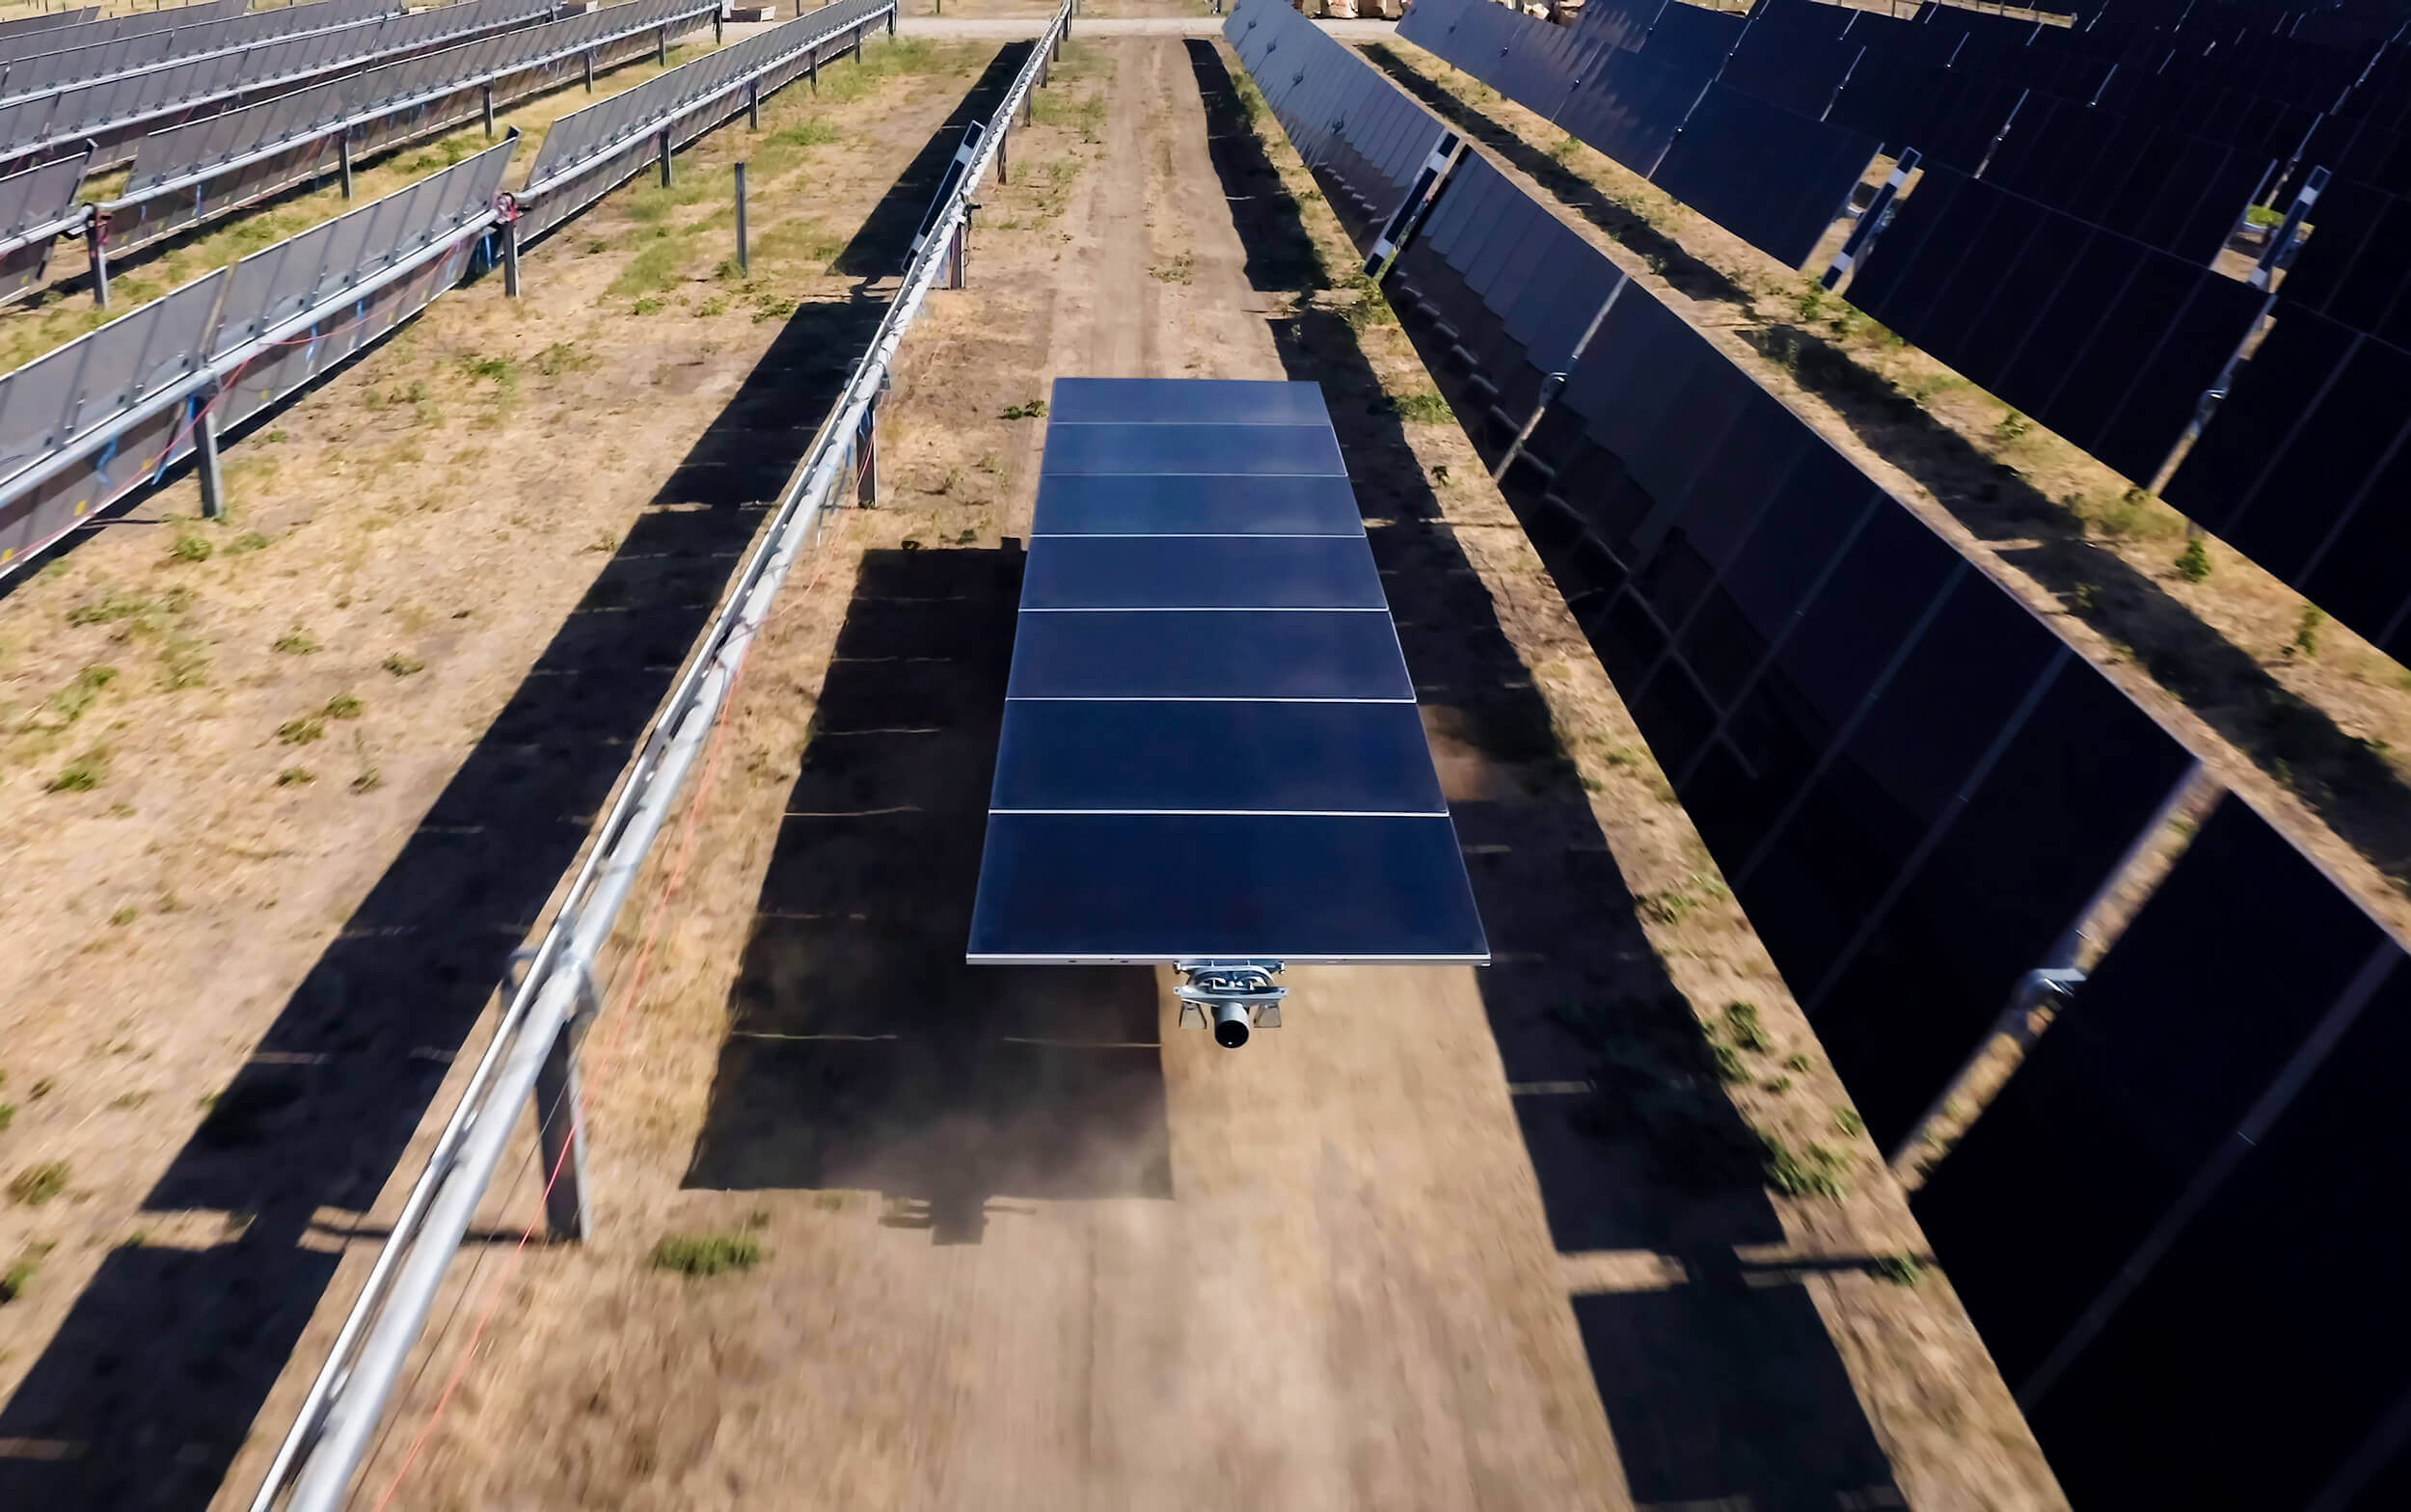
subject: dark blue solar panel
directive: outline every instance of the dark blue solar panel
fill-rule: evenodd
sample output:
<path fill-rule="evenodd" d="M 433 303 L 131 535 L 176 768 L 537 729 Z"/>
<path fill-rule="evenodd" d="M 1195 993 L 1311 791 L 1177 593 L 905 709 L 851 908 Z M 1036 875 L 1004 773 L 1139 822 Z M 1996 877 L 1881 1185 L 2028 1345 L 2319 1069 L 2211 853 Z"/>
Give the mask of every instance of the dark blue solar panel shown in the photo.
<path fill-rule="evenodd" d="M 1169 476 L 1097 475 L 1050 475 L 1042 480 L 1036 504 L 1035 536 L 1150 534 L 1172 535 L 1322 535 L 1363 538 L 1362 519 L 1352 490 L 1343 476 L 1248 476 L 1193 474 Z"/>
<path fill-rule="evenodd" d="M 1068 536 L 1039 538 L 1032 544 L 1020 605 L 1023 611 L 1082 608 L 1322 608 L 1385 609 L 1387 606 L 1377 572 L 1362 538 L 1331 536 L 1306 538 L 1264 536 L 1214 537 Z"/>
<path fill-rule="evenodd" d="M 1314 384 L 1224 380 L 1122 380 L 1065 378 L 1055 381 L 1050 417 L 1057 423 L 1108 423 L 1209 422 L 1220 424 L 1327 425 L 1328 415 L 1319 388 Z"/>
<path fill-rule="evenodd" d="M 1318 389 L 1308 384 L 1067 380 L 1056 383 L 1032 547 L 1026 567 L 969 955 L 973 961 L 1160 960 L 1211 956 L 1287 959 L 1485 959 L 1482 932 L 1414 700 L 1414 690 Z"/>
<path fill-rule="evenodd" d="M 1128 474 L 1344 475 L 1345 470 L 1335 436 L 1327 422 L 1309 425 L 1256 425 L 1156 423 L 1068 424 L 1050 426 L 1043 462 L 1046 475 Z"/>
<path fill-rule="evenodd" d="M 1192 956 L 1268 957 L 1285 959 L 1484 959 L 1487 952 L 1452 824 L 1446 817 L 1178 816 L 998 813 L 990 817 L 967 954 L 972 960 L 1159 960 Z"/>
<path fill-rule="evenodd" d="M 1397 703 L 1145 703 L 1063 700 L 1013 704 L 1000 749 L 991 807 L 1001 810 L 1121 810 L 1446 813 L 1416 708 Z"/>
<path fill-rule="evenodd" d="M 1382 611 L 1289 610 L 1081 610 L 1024 615 L 1016 629 L 1009 698 L 1272 698 L 1412 700 L 1413 692 L 1389 617 Z"/>

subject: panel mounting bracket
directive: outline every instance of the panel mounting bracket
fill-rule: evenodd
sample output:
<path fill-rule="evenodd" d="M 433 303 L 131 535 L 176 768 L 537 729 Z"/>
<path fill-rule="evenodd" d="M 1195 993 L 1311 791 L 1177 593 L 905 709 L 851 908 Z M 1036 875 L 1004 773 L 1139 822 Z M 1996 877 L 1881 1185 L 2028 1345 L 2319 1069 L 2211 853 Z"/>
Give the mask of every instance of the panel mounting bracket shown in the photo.
<path fill-rule="evenodd" d="M 1246 1040 L 1245 1025 L 1263 1028 L 1281 1028 L 1280 1004 L 1288 992 L 1273 981 L 1286 967 L 1283 961 L 1183 958 L 1175 963 L 1186 981 L 1175 991 L 1181 1004 L 1179 1024 L 1187 1028 L 1194 1014 L 1198 1026 L 1214 1028 L 1218 1041 L 1233 1049 Z M 1233 1027 L 1239 1027 L 1235 1039 L 1231 1034 Z"/>

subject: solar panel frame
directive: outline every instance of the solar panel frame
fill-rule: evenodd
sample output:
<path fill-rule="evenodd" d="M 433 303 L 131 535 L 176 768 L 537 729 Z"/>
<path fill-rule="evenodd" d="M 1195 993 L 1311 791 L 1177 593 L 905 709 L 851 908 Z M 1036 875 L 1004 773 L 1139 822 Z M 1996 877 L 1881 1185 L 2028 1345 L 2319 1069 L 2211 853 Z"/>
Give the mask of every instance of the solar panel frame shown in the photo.
<path fill-rule="evenodd" d="M 1484 961 L 1488 950 L 1415 702 L 1415 692 L 1319 390 L 1312 384 L 1059 379 L 1055 387 L 966 960 L 981 964 L 1172 961 L 1211 957 L 1283 960 Z"/>

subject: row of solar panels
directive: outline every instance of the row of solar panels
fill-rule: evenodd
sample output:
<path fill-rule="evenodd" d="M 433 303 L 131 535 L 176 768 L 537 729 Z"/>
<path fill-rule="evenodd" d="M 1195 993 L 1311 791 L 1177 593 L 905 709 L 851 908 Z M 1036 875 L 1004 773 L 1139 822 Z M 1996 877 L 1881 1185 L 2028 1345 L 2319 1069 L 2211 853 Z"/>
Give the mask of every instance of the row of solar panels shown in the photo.
<path fill-rule="evenodd" d="M 153 134 L 144 140 L 122 192 L 105 203 L 112 253 L 126 252 L 338 170 L 344 149 L 356 160 L 477 119 L 490 102 L 497 107 L 658 53 L 670 38 L 712 19 L 719 0 L 628 0 L 584 15 L 510 32 L 325 83 L 266 102 Z"/>
<path fill-rule="evenodd" d="M 82 228 L 95 209 L 107 218 L 105 248 L 119 256 L 338 170 L 346 148 L 355 160 L 476 119 L 489 104 L 506 104 L 567 83 L 573 75 L 619 67 L 666 46 L 667 38 L 715 14 L 718 0 L 628 0 L 624 4 L 562 21 L 508 31 L 162 130 L 139 140 L 133 171 L 117 196 L 94 207 L 76 201 L 93 154 L 58 159 L 0 179 L 0 304 L 41 286 L 55 239 Z"/>
<path fill-rule="evenodd" d="M 496 202 L 514 143 L 507 144 L 298 235 L 143 307 L 0 380 L 0 575 L 50 545 L 93 512 L 153 480 L 192 446 L 195 422 L 212 381 L 229 391 L 210 410 L 221 425 L 232 425 L 413 313 L 457 281 L 480 236 L 500 222 Z M 524 242 L 567 218 L 645 166 L 664 131 L 684 142 L 742 110 L 753 91 L 765 93 L 859 45 L 868 28 L 893 14 L 894 0 L 844 0 L 683 67 L 557 122 L 555 137 L 595 112 L 611 111 L 611 132 L 581 132 L 585 155 L 561 163 L 514 196 L 517 237 Z M 343 306 L 364 323 L 331 313 L 305 331 L 281 337 L 277 329 L 353 290 L 381 289 L 388 283 L 404 291 L 363 293 Z M 731 72 L 724 60 L 749 46 L 752 73 Z M 613 108 L 641 92 L 651 103 L 647 114 Z"/>
<path fill-rule="evenodd" d="M 0 103 L 0 161 L 18 161 L 95 148 L 94 172 L 126 163 L 143 135 L 245 102 L 282 94 L 334 72 L 353 70 L 547 18 L 554 0 L 465 0 L 459 4 L 204 56 L 167 62 L 128 75 Z"/>
<path fill-rule="evenodd" d="M 98 19 L 96 6 L 81 13 L 62 13 L 10 23 L 10 29 L 0 35 L 0 62 L 176 30 L 243 15 L 249 9 L 249 0 L 196 0 L 189 4 L 122 15 L 105 20 Z M 62 21 L 58 26 L 34 24 L 45 20 Z"/>
<path fill-rule="evenodd" d="M 97 83 L 171 64 L 223 56 L 277 42 L 339 33 L 401 14 L 396 0 L 314 0 L 256 14 L 234 14 L 191 25 L 76 45 L 70 34 L 36 33 L 13 51 L 0 40 L 0 100 L 20 99 L 77 85 Z"/>
<path fill-rule="evenodd" d="M 2164 489 L 2170 501 L 2390 653 L 2411 650 L 2411 576 L 2395 565 L 2411 529 L 2393 503 L 2411 480 L 2400 444 L 2411 437 L 2411 257 L 2403 255 L 2411 203 L 2374 185 L 2334 179 L 2317 193 L 2309 240 L 2272 305 L 2262 290 L 2208 269 L 2243 203 L 2277 180 L 2283 134 L 2237 148 L 2038 95 L 1974 119 L 1976 128 L 1919 137 L 1937 118 L 1868 120 L 1921 155 L 1924 176 L 1856 259 L 1846 293 L 1857 308 L 2135 481 L 2155 482 L 2215 392 L 2234 386 Z M 1702 45 L 1700 33 L 1739 22 L 1674 4 L 1628 53 L 1598 40 L 1612 13 L 1573 33 L 1532 22 L 1485 0 L 1422 0 L 1400 30 L 1470 68 L 1506 36 L 1489 81 L 1631 165 L 1752 243 L 1795 263 L 1825 230 L 1827 209 L 1862 175 L 1874 138 L 1835 125 L 1844 98 L 1817 122 L 1684 72 L 1644 110 L 1617 92 L 1670 39 L 1673 55 L 1774 91 L 1780 68 L 1745 68 L 1758 22 Z M 2393 119 L 2404 49 L 2390 43 L 2353 92 L 2370 127 Z M 1791 7 L 1775 10 L 1759 57 L 1818 65 Z M 1934 100 L 1955 96 L 1925 87 L 1941 73 L 1967 74 L 1964 65 L 1895 74 L 1899 92 Z M 2335 85 L 2334 70 L 2293 79 L 2293 93 L 2309 96 Z M 2271 309 L 2277 317 L 2248 362 L 2234 367 Z M 1847 61 L 1852 89 L 1873 77 L 1856 54 Z"/>
<path fill-rule="evenodd" d="M 222 426 L 235 425 L 384 333 L 456 282 L 478 236 L 496 218 L 494 199 L 516 144 L 507 141 L 470 160 L 197 280 L 0 379 L 0 571 L 26 558 L 117 498 L 149 482 L 192 449 L 203 404 Z M 316 309 L 316 322 L 298 332 L 281 330 Z M 207 391 L 213 378 L 227 391 L 213 400 Z"/>
<path fill-rule="evenodd" d="M 1888 1144 L 1914 1128 L 2036 967 L 2073 962 L 2072 928 L 2199 770 L 2189 752 L 1995 580 L 1833 447 L 1721 351 L 1477 155 L 1458 155 L 1383 284 L 1486 461 L 1506 463 L 1553 371 L 1566 374 L 1503 481 L 1553 576 L 1868 1123 Z M 2411 1384 L 2411 1315 L 2391 1301 L 2402 1222 L 2386 1190 L 2397 1146 L 2393 1071 L 2411 1034 L 2411 967 L 2400 945 L 2243 800 L 2229 795 L 1993 1104 L 1913 1202 L 2076 1505 L 2393 1506 L 2411 1468 L 2389 1419 Z M 1313 49 L 1277 0 L 1244 0 L 1226 30 L 1270 99 L 1350 92 L 1318 72 L 1369 68 L 1343 49 Z M 1380 187 L 1331 166 L 1381 155 L 1348 120 L 1319 117 L 1301 145 L 1335 202 Z M 1494 950 L 1528 948 L 1506 917 L 1491 920 Z M 1438 146 L 1445 128 L 1425 116 L 1408 148 Z"/>
<path fill-rule="evenodd" d="M 82 24 L 97 17 L 101 7 L 95 5 L 72 10 L 43 13 L 0 22 L 0 39 L 14 40 L 34 32 L 51 31 Z"/>

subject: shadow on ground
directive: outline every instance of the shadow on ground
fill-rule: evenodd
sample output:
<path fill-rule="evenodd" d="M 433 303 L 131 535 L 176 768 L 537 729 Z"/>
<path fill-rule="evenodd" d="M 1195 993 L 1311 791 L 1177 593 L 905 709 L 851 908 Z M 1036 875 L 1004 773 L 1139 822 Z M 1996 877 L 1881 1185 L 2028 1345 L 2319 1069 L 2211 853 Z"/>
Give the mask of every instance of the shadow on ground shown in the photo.
<path fill-rule="evenodd" d="M 148 1211 L 220 1210 L 230 1215 L 226 1241 L 203 1251 L 127 1247 L 111 1254 L 0 1417 L 0 1507 L 200 1509 L 207 1505 L 324 1292 L 337 1261 L 312 1221 L 320 1208 L 365 1209 L 388 1181 L 514 949 L 531 929 L 757 528 L 881 313 L 875 302 L 832 302 L 801 308 L 634 527 L 385 874 L 319 959 L 146 1201 Z"/>
<path fill-rule="evenodd" d="M 988 121 L 994 114 L 1034 45 L 1027 40 L 1006 43 L 948 116 L 943 125 L 906 168 L 836 257 L 832 272 L 872 282 L 901 274 L 913 237 L 935 198 L 969 123 Z"/>
<path fill-rule="evenodd" d="M 1496 958 L 1479 984 L 1509 1083 L 1591 1082 L 1587 1095 L 1519 1095 L 1517 1113 L 1559 1251 L 1645 1250 L 1679 1256 L 1692 1281 L 1665 1290 L 1579 1296 L 1572 1306 L 1638 1502 L 1802 1509 L 1899 1504 L 1890 1469 L 1812 1301 L 1796 1277 L 1747 1274 L 1734 1247 L 1780 1242 L 1783 1230 L 1761 1183 L 1761 1148 L 1721 1090 L 1694 1018 L 1654 955 L 1571 762 L 1555 738 L 1547 707 L 1497 619 L 1487 591 L 1466 559 L 1352 330 L 1339 310 L 1309 306 L 1273 329 L 1288 375 L 1320 384 L 1367 512 L 1388 518 L 1369 534 L 1427 722 L 1459 761 L 1478 759 L 1490 797 L 1450 805 Z M 1206 106 L 1213 160 L 1252 259 L 1282 267 L 1312 257 L 1312 243 L 1289 200 L 1249 193 L 1270 170 L 1214 47 L 1189 42 L 1190 61 Z"/>
<path fill-rule="evenodd" d="M 978 1241 L 992 1198 L 1170 1197 L 1171 1188 L 1155 973 L 1148 967 L 972 967 L 963 963 L 1010 661 L 1023 555 L 1012 542 L 1004 549 L 868 552 L 826 675 L 732 997 L 731 1023 L 686 1185 L 709 1188 L 861 1188 L 887 1194 L 891 1226 L 928 1228 L 937 1243 Z"/>

